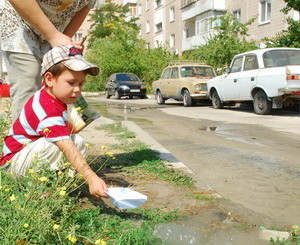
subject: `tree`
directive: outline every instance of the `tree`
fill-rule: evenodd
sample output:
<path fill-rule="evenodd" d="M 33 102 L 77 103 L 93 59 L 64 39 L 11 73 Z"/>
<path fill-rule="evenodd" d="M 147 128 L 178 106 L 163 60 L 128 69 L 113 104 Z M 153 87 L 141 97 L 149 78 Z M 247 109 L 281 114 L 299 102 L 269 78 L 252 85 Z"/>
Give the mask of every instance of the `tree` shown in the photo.
<path fill-rule="evenodd" d="M 220 23 L 214 27 L 214 35 L 211 35 L 206 44 L 202 46 L 197 47 L 191 51 L 187 52 L 183 57 L 190 59 L 195 59 L 204 60 L 208 64 L 212 66 L 217 69 L 223 68 L 229 65 L 234 55 L 243 52 L 254 49 L 257 49 L 257 47 L 253 41 L 247 41 L 245 36 L 248 36 L 248 26 L 253 23 L 254 19 L 249 20 L 248 22 L 244 24 L 239 22 L 233 15 L 228 13 L 219 17 L 211 18 L 211 22 Z"/>
<path fill-rule="evenodd" d="M 267 42 L 267 47 L 300 47 L 300 22 L 291 18 L 287 18 L 288 27 L 287 30 L 284 30 L 280 32 L 273 38 L 267 38 L 263 40 Z M 283 0 L 287 3 L 287 7 L 286 7 L 281 11 L 286 14 L 291 10 L 292 7 L 294 10 L 300 11 L 300 0 Z"/>
<path fill-rule="evenodd" d="M 118 4 L 112 3 L 111 0 L 106 0 L 104 4 L 99 8 L 97 8 L 91 16 L 92 25 L 91 26 L 91 30 L 89 33 L 90 36 L 89 41 L 89 45 L 91 46 L 93 42 L 100 38 L 104 38 L 111 35 L 114 32 L 122 27 L 127 28 L 127 27 L 131 28 L 135 30 L 140 30 L 136 23 L 137 18 L 126 18 L 129 11 L 128 7 Z"/>

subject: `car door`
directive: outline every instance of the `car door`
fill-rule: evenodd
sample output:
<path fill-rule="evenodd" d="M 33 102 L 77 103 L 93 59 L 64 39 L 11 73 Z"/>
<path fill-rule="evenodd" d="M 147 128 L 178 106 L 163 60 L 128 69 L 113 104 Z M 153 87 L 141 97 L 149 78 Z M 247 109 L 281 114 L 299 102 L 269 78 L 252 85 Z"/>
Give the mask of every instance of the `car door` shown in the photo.
<path fill-rule="evenodd" d="M 240 74 L 237 82 L 238 92 L 238 93 L 240 100 L 252 100 L 251 91 L 254 86 L 255 86 L 257 77 L 258 70 L 259 68 L 257 56 L 256 54 L 249 54 L 245 56 L 244 61 L 243 70 Z"/>
<path fill-rule="evenodd" d="M 179 72 L 179 68 L 177 67 L 172 67 L 171 73 L 170 75 L 170 79 L 168 80 L 167 87 L 166 91 L 169 97 L 174 97 L 178 96 L 178 86 Z"/>
<path fill-rule="evenodd" d="M 232 62 L 230 72 L 222 82 L 221 91 L 221 98 L 222 98 L 226 101 L 230 101 L 237 100 L 239 99 L 237 83 L 242 69 L 243 61 L 243 56 L 237 56 Z"/>
<path fill-rule="evenodd" d="M 159 89 L 162 95 L 165 96 L 167 95 L 167 85 L 170 78 L 171 70 L 171 68 L 166 68 L 162 74 L 160 79 L 158 80 L 157 81 L 155 86 L 157 87 L 154 89 Z"/>
<path fill-rule="evenodd" d="M 114 95 L 116 86 L 116 76 L 114 75 L 112 75 L 109 79 L 107 86 L 108 93 L 111 95 Z"/>

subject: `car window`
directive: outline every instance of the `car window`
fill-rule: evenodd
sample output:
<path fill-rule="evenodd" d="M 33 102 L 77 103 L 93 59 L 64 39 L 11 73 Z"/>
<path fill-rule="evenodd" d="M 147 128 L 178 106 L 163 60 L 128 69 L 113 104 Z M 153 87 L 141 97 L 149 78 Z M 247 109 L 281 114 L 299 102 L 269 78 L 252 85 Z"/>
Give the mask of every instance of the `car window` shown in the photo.
<path fill-rule="evenodd" d="M 240 72 L 242 67 L 242 63 L 243 57 L 239 57 L 235 59 L 232 64 L 231 69 L 231 73 L 238 72 Z"/>
<path fill-rule="evenodd" d="M 177 79 L 179 76 L 179 72 L 178 67 L 173 67 L 171 73 L 171 78 L 173 79 Z"/>
<path fill-rule="evenodd" d="M 300 65 L 300 50 L 272 50 L 265 52 L 263 55 L 263 59 L 264 65 L 266 68 L 271 67 L 276 67 L 292 65 Z"/>
<path fill-rule="evenodd" d="M 185 67 L 181 67 L 180 71 L 181 77 L 213 77 L 216 75 L 211 67 L 199 66 L 183 66 Z"/>
<path fill-rule="evenodd" d="M 249 55 L 245 56 L 244 70 L 246 70 L 244 71 L 248 70 L 258 69 L 258 63 L 257 56 L 255 55 Z"/>
<path fill-rule="evenodd" d="M 166 79 L 170 78 L 170 76 L 171 68 L 167 68 L 163 73 L 161 77 L 162 79 Z"/>
<path fill-rule="evenodd" d="M 116 76 L 116 80 L 119 81 L 139 81 L 139 78 L 134 74 L 128 73 L 124 73 L 122 74 L 117 74 Z"/>

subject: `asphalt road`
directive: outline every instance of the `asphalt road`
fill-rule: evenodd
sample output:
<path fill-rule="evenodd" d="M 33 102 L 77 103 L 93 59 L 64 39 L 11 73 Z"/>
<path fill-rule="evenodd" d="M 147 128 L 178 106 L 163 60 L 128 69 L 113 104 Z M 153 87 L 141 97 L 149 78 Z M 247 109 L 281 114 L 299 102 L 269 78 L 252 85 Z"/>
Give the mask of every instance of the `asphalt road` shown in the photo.
<path fill-rule="evenodd" d="M 214 190 L 222 196 L 254 212 L 288 225 L 300 224 L 300 159 L 300 113 L 296 111 L 275 111 L 270 115 L 262 116 L 254 114 L 250 108 L 228 108 L 221 110 L 213 110 L 210 105 L 199 105 L 188 108 L 175 101 L 169 101 L 164 105 L 158 106 L 153 98 L 144 100 L 138 99 L 131 100 L 127 99 L 116 100 L 112 98 L 108 100 L 100 96 L 88 99 L 98 108 L 102 115 L 115 120 L 128 120 L 133 121 L 149 134 L 194 172 L 197 183 L 202 188 Z"/>

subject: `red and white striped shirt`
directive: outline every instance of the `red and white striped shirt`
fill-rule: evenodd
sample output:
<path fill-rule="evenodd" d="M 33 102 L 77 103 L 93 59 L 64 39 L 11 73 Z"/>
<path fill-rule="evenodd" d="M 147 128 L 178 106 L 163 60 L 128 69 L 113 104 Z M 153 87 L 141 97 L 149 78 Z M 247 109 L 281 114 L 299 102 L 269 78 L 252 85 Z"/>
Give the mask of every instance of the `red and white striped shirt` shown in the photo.
<path fill-rule="evenodd" d="M 0 160 L 0 166 L 6 164 L 15 154 L 23 149 L 28 144 L 44 136 L 50 142 L 54 142 L 65 139 L 69 139 L 71 133 L 70 127 L 67 121 L 67 105 L 54 98 L 47 93 L 45 89 L 41 89 L 34 94 L 27 102 L 22 110 L 20 115 L 11 128 L 8 135 L 4 138 L 3 154 Z"/>

